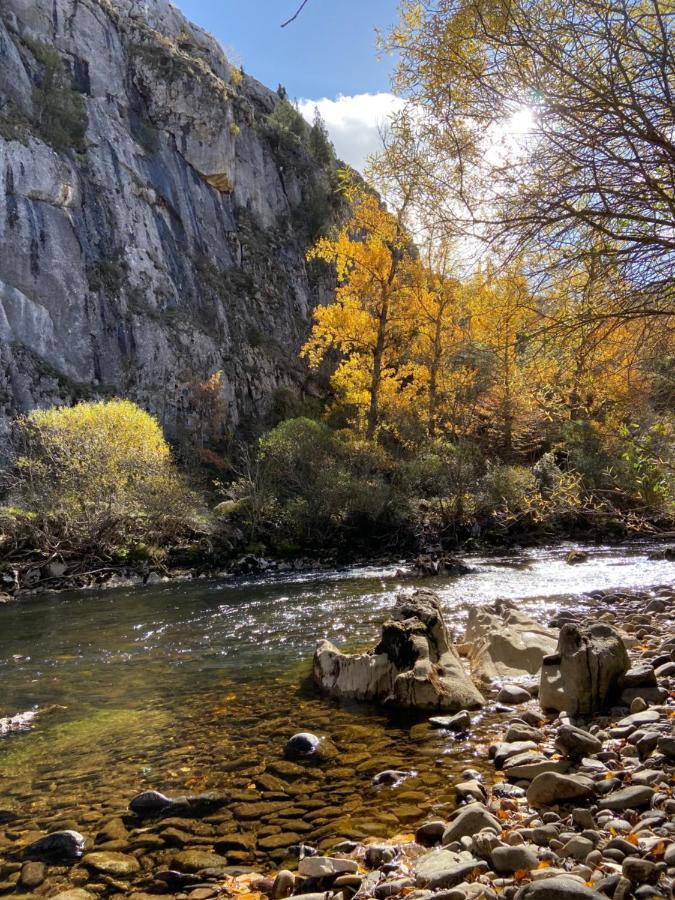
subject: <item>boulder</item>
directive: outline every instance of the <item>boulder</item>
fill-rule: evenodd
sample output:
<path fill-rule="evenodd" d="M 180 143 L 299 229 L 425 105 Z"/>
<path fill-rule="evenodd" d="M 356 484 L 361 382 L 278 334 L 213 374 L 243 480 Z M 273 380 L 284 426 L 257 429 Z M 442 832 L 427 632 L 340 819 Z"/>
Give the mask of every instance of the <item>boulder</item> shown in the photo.
<path fill-rule="evenodd" d="M 450 888 L 464 881 L 469 874 L 487 870 L 487 865 L 484 861 L 474 858 L 467 854 L 461 854 L 446 850 L 434 850 L 420 857 L 415 863 L 415 877 L 417 886 L 434 890 L 440 890 Z"/>
<path fill-rule="evenodd" d="M 468 648 L 467 655 L 474 676 L 484 681 L 491 681 L 498 678 L 534 675 L 539 672 L 543 658 L 555 651 L 557 643 L 557 632 L 542 625 L 519 610 L 513 602 L 499 599 L 492 607 L 470 607 L 464 640 Z"/>
<path fill-rule="evenodd" d="M 579 800 L 584 800 L 591 797 L 594 793 L 593 781 L 582 776 L 561 774 L 554 772 L 546 772 L 536 776 L 532 781 L 527 791 L 527 799 L 529 804 L 534 807 L 542 807 Z"/>
<path fill-rule="evenodd" d="M 462 575 L 471 573 L 472 569 L 464 564 L 461 560 L 446 554 L 421 554 L 413 561 L 413 573 L 417 576 L 429 577 L 438 576 L 445 576 Z"/>
<path fill-rule="evenodd" d="M 419 590 L 411 595 L 398 594 L 390 619 L 383 623 L 381 641 L 373 650 L 360 654 L 345 654 L 327 640 L 320 641 L 315 652 L 313 668 L 315 681 L 324 692 L 333 697 L 388 703 L 398 707 L 455 711 L 483 706 L 483 697 L 468 676 L 451 642 L 437 594 L 426 590 Z"/>
<path fill-rule="evenodd" d="M 97 851 L 85 855 L 82 861 L 83 865 L 88 867 L 99 873 L 115 877 L 128 877 L 137 873 L 140 869 L 140 865 L 137 859 L 130 855 L 119 852 L 111 851 Z"/>
<path fill-rule="evenodd" d="M 624 643 L 616 630 L 606 623 L 595 623 L 587 628 L 567 623 L 561 629 L 556 653 L 546 657 L 542 664 L 539 698 L 541 708 L 567 712 L 571 716 L 590 715 L 600 711 L 609 704 L 617 693 L 619 679 L 629 670 L 629 660 Z"/>
<path fill-rule="evenodd" d="M 82 856 L 85 845 L 85 839 L 79 832 L 72 830 L 54 831 L 30 843 L 25 849 L 25 855 L 29 857 L 43 857 L 61 859 L 78 859 Z"/>
<path fill-rule="evenodd" d="M 348 873 L 354 873 L 358 871 L 358 863 L 354 860 L 329 857 L 316 856 L 302 858 L 298 865 L 298 870 L 299 874 L 305 877 L 318 879 Z"/>
<path fill-rule="evenodd" d="M 444 846 L 460 839 L 460 838 L 473 835 L 485 829 L 500 833 L 503 828 L 498 820 L 482 803 L 475 803 L 461 810 L 445 830 L 442 839 Z"/>
<path fill-rule="evenodd" d="M 556 749 L 568 757 L 574 759 L 580 759 L 586 756 L 600 752 L 602 749 L 602 743 L 597 737 L 582 729 L 564 723 L 559 729 L 556 737 L 555 744 Z"/>

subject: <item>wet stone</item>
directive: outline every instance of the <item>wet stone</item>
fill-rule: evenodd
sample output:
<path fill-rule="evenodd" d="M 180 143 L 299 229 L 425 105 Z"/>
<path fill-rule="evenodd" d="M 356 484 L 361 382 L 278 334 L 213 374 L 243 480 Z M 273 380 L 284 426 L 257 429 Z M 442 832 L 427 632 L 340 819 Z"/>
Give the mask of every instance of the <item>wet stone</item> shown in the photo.
<path fill-rule="evenodd" d="M 127 877 L 136 873 L 140 870 L 140 866 L 136 858 L 119 852 L 107 851 L 97 851 L 85 855 L 82 861 L 83 865 L 96 871 L 108 875 L 116 877 Z"/>

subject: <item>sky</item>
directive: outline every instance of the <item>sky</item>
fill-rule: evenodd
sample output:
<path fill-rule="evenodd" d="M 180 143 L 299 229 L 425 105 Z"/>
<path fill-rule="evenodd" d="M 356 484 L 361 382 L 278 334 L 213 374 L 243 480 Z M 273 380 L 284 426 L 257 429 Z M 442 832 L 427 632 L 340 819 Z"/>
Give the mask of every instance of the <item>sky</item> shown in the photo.
<path fill-rule="evenodd" d="M 368 155 L 379 148 L 379 128 L 400 102 L 390 92 L 390 76 L 394 61 L 390 57 L 378 58 L 375 29 L 387 30 L 397 19 L 398 0 L 310 0 L 295 21 L 283 29 L 279 26 L 297 10 L 301 0 L 173 0 L 186 16 L 215 36 L 233 61 L 244 66 L 245 71 L 273 89 L 283 83 L 290 98 L 297 100 L 304 115 L 312 121 L 315 106 L 319 107 L 339 157 L 361 171 Z"/>

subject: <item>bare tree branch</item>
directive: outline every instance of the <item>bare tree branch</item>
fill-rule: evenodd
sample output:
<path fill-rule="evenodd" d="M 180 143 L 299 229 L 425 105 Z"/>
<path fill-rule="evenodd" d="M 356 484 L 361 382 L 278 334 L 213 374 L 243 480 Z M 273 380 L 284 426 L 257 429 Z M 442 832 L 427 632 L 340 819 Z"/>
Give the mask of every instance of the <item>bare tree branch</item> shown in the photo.
<path fill-rule="evenodd" d="M 289 19 L 282 23 L 281 27 L 283 28 L 290 24 L 297 19 L 300 14 L 309 1 L 310 0 L 304 0 L 294 14 Z"/>

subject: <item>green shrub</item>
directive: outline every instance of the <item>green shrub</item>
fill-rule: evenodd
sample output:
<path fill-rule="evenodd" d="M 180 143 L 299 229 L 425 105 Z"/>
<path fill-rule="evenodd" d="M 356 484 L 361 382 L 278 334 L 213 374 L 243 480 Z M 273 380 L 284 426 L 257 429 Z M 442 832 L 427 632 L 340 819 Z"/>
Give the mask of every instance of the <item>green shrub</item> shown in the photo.
<path fill-rule="evenodd" d="M 17 504 L 30 513 L 35 549 L 107 556 L 141 544 L 152 546 L 178 538 L 197 525 L 196 500 L 176 470 L 169 448 L 155 419 L 128 400 L 114 400 L 107 402 L 85 402 L 73 407 L 56 407 L 45 410 L 35 410 L 15 423 L 15 448 L 11 494 Z"/>
<path fill-rule="evenodd" d="M 532 471 L 522 466 L 508 465 L 490 465 L 478 484 L 477 510 L 484 515 L 498 514 L 510 517 L 517 517 L 530 510 L 532 501 L 537 496 L 538 490 L 537 479 Z"/>

